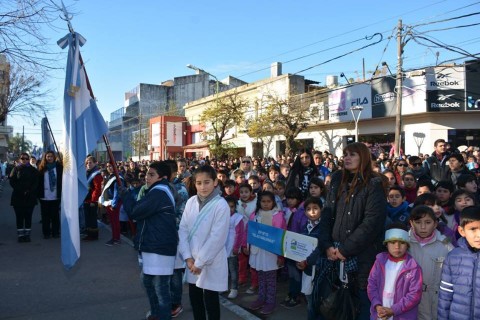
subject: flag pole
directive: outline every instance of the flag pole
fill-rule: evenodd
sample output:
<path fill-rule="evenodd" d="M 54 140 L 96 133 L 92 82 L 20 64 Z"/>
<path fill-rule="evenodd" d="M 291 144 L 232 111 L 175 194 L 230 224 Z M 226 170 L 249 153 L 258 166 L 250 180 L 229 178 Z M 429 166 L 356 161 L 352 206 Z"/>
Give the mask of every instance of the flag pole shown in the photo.
<path fill-rule="evenodd" d="M 116 178 L 117 185 L 121 187 L 122 183 L 119 174 L 118 168 L 117 168 L 108 138 L 104 133 L 103 138 L 109 158 L 109 162 L 110 162 L 114 171 L 114 174 Z M 84 70 L 86 78 L 87 87 L 90 93 L 91 97 L 95 100 L 95 98 L 88 76 L 83 60 L 81 53 L 80 52 L 79 57 L 81 66 Z M 62 6 L 61 11 L 62 9 L 70 33 L 74 34 L 74 30 L 70 20 L 72 19 L 69 16 L 63 1 L 61 1 Z"/>

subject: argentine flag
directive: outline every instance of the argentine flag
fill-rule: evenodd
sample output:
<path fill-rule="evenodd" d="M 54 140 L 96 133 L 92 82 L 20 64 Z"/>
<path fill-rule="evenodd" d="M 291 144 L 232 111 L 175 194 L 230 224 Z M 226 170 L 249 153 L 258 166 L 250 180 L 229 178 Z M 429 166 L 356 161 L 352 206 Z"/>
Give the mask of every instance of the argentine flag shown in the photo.
<path fill-rule="evenodd" d="M 72 268 L 80 256 L 80 240 L 78 211 L 88 192 L 86 173 L 84 162 L 88 154 L 95 149 L 97 142 L 108 130 L 105 122 L 88 87 L 88 82 L 86 72 L 80 61 L 80 48 L 86 41 L 80 34 L 73 32 L 56 42 L 63 49 L 68 45 L 69 49 L 68 55 L 64 96 L 64 118 L 63 141 L 63 174 L 61 204 L 61 258 L 64 265 L 67 269 Z"/>

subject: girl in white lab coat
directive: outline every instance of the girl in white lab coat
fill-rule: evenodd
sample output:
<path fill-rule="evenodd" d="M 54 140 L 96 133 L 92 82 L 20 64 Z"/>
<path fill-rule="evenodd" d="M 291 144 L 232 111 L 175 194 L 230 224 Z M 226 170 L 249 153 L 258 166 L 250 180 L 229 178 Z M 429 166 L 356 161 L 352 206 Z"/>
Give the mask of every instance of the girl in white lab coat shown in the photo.
<path fill-rule="evenodd" d="M 179 227 L 179 250 L 186 263 L 186 279 L 189 284 L 189 296 L 195 319 L 205 319 L 207 314 L 209 320 L 220 320 L 220 314 L 219 293 L 228 290 L 228 272 L 227 255 L 225 246 L 229 230 L 230 214 L 229 206 L 221 195 L 215 170 L 207 165 L 198 168 L 193 175 L 197 195 L 190 198 L 187 203 Z"/>

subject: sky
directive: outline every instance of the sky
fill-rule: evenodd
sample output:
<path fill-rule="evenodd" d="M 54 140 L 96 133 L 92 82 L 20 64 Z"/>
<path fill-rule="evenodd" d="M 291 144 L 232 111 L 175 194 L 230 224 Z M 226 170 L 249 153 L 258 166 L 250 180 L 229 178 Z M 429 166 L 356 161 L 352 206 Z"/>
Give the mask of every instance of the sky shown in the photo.
<path fill-rule="evenodd" d="M 284 0 L 204 1 L 190 1 L 64 0 L 66 7 L 73 15 L 71 23 L 75 31 L 88 39 L 81 51 L 99 108 L 105 120 L 109 121 L 111 112 L 123 107 L 125 93 L 133 89 L 140 83 L 158 84 L 176 77 L 195 73 L 185 65 L 193 64 L 222 79 L 230 75 L 250 83 L 270 77 L 271 62 L 283 62 L 283 72 L 302 75 L 323 85 L 327 75 L 337 75 L 341 84 L 347 82 L 339 76 L 343 72 L 347 78 L 362 78 L 364 60 L 367 80 L 380 62 L 386 61 L 394 74 L 397 63 L 396 27 L 399 19 L 417 36 L 466 50 L 472 54 L 480 53 L 480 26 L 457 27 L 479 23 L 479 15 L 435 23 L 434 22 L 480 12 L 480 1 L 452 0 L 352 1 L 321 1 L 315 0 L 293 1 Z M 63 96 L 67 48 L 62 52 L 55 42 L 68 33 L 66 21 L 58 20 L 55 28 L 42 31 L 51 41 L 51 49 L 60 53 L 59 70 L 52 71 L 46 87 L 53 89 L 51 105 L 56 109 L 48 115 L 56 140 L 61 141 L 63 114 Z M 454 61 L 460 63 L 465 60 L 465 55 L 440 48 L 424 46 L 434 44 L 416 37 L 404 46 L 404 70 L 425 67 L 451 59 L 464 58 Z M 32 125 L 32 120 L 14 116 L 9 118 L 9 125 L 14 126 L 14 133 L 21 133 L 24 127 L 26 139 L 41 147 L 40 125 Z M 367 39 L 378 32 L 384 37 L 379 43 L 380 35 Z M 359 49 L 370 44 L 369 48 Z"/>

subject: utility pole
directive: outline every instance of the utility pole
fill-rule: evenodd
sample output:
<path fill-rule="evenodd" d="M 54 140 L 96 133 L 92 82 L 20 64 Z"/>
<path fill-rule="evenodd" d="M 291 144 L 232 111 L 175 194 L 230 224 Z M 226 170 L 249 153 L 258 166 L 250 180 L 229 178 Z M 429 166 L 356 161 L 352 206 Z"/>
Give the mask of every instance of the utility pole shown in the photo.
<path fill-rule="evenodd" d="M 402 37 L 402 22 L 401 18 L 398 22 L 397 31 L 397 64 L 396 85 L 396 89 L 397 93 L 396 98 L 396 110 L 395 133 L 395 155 L 396 157 L 400 156 L 401 144 L 401 131 L 402 123 L 401 119 L 402 105 L 402 88 L 403 84 L 402 61 L 403 46 Z"/>

